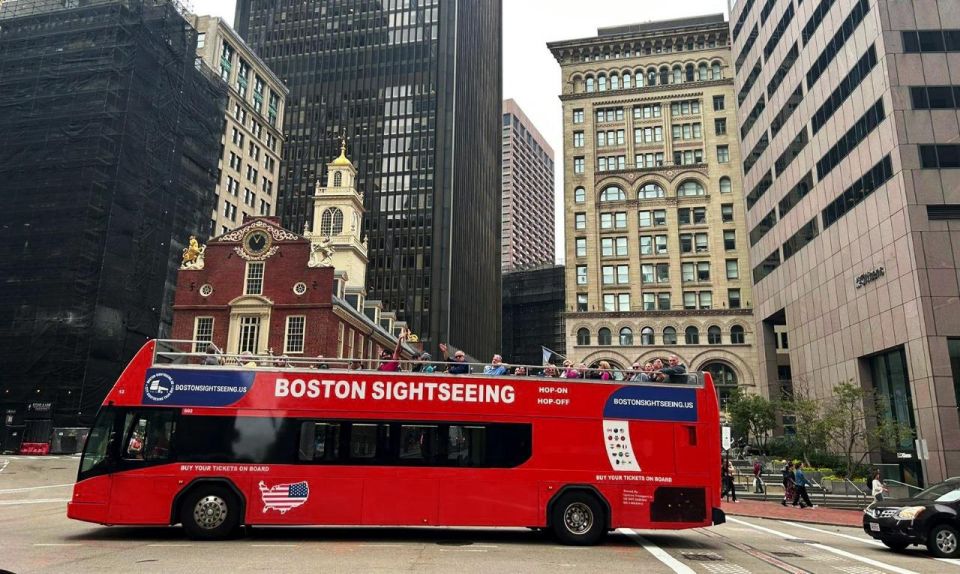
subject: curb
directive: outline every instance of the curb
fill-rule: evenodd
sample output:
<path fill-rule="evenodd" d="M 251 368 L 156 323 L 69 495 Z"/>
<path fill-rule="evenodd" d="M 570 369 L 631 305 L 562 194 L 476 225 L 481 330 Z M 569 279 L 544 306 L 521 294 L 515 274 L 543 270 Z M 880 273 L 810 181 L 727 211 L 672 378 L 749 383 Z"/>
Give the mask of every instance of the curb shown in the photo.
<path fill-rule="evenodd" d="M 830 522 L 823 520 L 810 519 L 786 517 L 774 517 L 766 515 L 752 514 L 737 512 L 731 512 L 724 510 L 725 514 L 729 516 L 749 517 L 772 520 L 784 520 L 801 523 L 822 525 L 823 526 L 830 526 L 856 528 L 860 528 L 861 524 L 852 525 L 844 523 Z"/>

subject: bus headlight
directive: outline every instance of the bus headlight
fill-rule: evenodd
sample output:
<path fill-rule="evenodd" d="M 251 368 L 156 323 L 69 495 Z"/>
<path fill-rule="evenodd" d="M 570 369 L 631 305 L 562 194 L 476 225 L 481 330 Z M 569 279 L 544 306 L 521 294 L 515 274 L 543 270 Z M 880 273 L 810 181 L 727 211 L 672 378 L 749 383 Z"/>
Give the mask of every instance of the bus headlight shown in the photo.
<path fill-rule="evenodd" d="M 921 513 L 925 510 L 925 506 L 912 506 L 900 509 L 896 516 L 897 520 L 913 520 Z"/>

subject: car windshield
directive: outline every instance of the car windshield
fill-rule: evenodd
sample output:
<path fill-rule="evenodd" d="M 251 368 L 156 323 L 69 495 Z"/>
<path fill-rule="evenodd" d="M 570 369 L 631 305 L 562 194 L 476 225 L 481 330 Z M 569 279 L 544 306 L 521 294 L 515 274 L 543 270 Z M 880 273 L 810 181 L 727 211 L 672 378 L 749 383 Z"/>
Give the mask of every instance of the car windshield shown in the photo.
<path fill-rule="evenodd" d="M 915 495 L 915 498 L 920 499 L 941 502 L 951 502 L 960 500 L 960 481 L 947 481 L 933 486 Z"/>

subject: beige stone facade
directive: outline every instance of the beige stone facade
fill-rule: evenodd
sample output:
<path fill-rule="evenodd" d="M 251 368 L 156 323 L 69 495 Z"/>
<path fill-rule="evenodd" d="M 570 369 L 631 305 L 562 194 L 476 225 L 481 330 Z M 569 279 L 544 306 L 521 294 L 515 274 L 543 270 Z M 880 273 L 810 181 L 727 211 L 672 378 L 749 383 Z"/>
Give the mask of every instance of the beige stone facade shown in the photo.
<path fill-rule="evenodd" d="M 775 381 L 783 378 L 783 361 L 776 351 L 776 331 L 788 334 L 789 377 L 827 401 L 835 384 L 851 380 L 880 394 L 890 405 L 888 416 L 912 427 L 929 448 L 929 460 L 920 460 L 911 438 L 872 458 L 872 462 L 899 464 L 904 482 L 931 482 L 960 474 L 960 426 L 956 402 L 960 378 L 960 209 L 960 131 L 955 93 L 960 75 L 960 4 L 954 0 L 854 0 L 783 2 L 765 17 L 760 1 L 740 0 L 731 7 L 732 50 L 739 63 L 735 88 L 743 96 L 739 111 L 752 248 L 755 304 L 762 379 L 769 395 L 780 391 Z"/>
<path fill-rule="evenodd" d="M 569 358 L 589 363 L 605 359 L 624 367 L 675 352 L 691 369 L 715 371 L 718 383 L 754 387 L 757 379 L 748 254 L 728 29 L 722 14 L 598 30 L 598 37 L 556 42 L 548 45 L 561 66 L 561 96 L 564 118 L 564 183 L 567 349 Z"/>
<path fill-rule="evenodd" d="M 230 87 L 222 138 L 222 155 L 214 209 L 211 215 L 210 236 L 216 236 L 236 227 L 248 216 L 267 216 L 276 214 L 279 174 L 283 140 L 282 128 L 288 88 L 221 18 L 206 16 L 190 16 L 198 33 L 197 57 Z"/>

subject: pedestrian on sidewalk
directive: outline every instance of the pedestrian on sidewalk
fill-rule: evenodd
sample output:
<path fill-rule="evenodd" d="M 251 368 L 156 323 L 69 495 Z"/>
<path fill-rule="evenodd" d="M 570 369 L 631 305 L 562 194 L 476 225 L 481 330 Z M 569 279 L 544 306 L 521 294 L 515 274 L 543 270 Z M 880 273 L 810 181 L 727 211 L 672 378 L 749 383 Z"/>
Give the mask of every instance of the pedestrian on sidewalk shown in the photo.
<path fill-rule="evenodd" d="M 887 490 L 883 482 L 881 475 L 880 470 L 876 469 L 873 477 L 871 481 L 872 493 L 873 496 L 876 501 L 882 501 Z"/>
<path fill-rule="evenodd" d="M 793 506 L 797 506 L 800 502 L 800 508 L 812 507 L 813 505 L 810 499 L 806 488 L 809 483 L 805 477 L 802 468 L 804 463 L 797 461 L 795 469 L 795 479 L 796 491 L 793 500 Z"/>
<path fill-rule="evenodd" d="M 722 466 L 721 472 L 722 482 L 722 491 L 721 496 L 726 498 L 727 503 L 731 501 L 735 503 L 737 502 L 735 482 L 736 470 L 729 458 Z"/>
<path fill-rule="evenodd" d="M 753 471 L 754 479 L 754 483 L 755 493 L 762 494 L 765 490 L 765 486 L 761 476 L 762 474 L 762 466 L 759 459 L 754 459 Z"/>
<path fill-rule="evenodd" d="M 788 502 L 792 501 L 795 493 L 795 479 L 793 467 L 793 463 L 788 461 L 782 470 L 782 479 L 784 494 L 783 500 L 781 502 L 782 506 L 787 506 Z"/>

